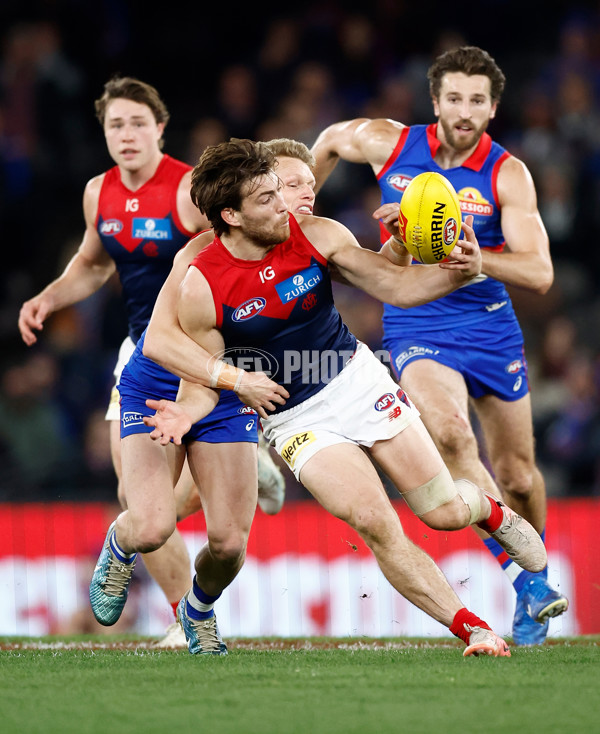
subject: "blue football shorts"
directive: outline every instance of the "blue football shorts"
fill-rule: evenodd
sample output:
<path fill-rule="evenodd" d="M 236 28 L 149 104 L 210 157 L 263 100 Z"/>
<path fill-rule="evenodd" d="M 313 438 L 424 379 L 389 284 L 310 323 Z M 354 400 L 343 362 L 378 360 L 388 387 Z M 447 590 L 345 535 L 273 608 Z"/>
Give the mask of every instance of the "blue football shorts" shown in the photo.
<path fill-rule="evenodd" d="M 156 371 L 162 379 L 155 379 L 149 375 L 130 369 L 130 362 L 123 370 L 118 386 L 121 408 L 121 438 L 138 433 L 149 433 L 154 429 L 143 424 L 143 417 L 154 415 L 154 411 L 145 405 L 146 399 L 159 399 L 175 400 L 180 380 L 166 371 Z M 199 441 L 209 443 L 219 443 L 258 442 L 258 414 L 252 409 L 244 405 L 233 391 L 223 390 L 218 403 L 210 414 L 193 425 L 189 432 L 183 438 L 184 442 Z"/>
<path fill-rule="evenodd" d="M 415 360 L 430 359 L 457 371 L 463 376 L 470 396 L 476 398 L 491 394 L 502 400 L 510 402 L 520 399 L 529 392 L 528 368 L 525 356 L 522 332 L 517 322 L 512 320 L 508 321 L 497 320 L 493 323 L 471 325 L 466 328 L 459 326 L 450 330 L 420 332 L 408 330 L 397 336 L 386 335 L 383 345 L 390 353 L 392 369 L 399 381 L 405 367 Z"/>

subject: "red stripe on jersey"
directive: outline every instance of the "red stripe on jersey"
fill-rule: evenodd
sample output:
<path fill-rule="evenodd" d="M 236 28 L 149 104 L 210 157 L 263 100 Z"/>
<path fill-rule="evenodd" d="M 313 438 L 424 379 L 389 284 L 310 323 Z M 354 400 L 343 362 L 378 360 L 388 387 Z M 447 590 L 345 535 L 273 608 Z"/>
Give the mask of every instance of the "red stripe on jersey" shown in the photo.
<path fill-rule="evenodd" d="M 401 152 L 405 144 L 410 128 L 407 126 L 401 130 L 400 136 L 396 145 L 392 153 L 382 169 L 376 177 L 378 179 L 382 178 L 389 169 L 396 159 Z"/>

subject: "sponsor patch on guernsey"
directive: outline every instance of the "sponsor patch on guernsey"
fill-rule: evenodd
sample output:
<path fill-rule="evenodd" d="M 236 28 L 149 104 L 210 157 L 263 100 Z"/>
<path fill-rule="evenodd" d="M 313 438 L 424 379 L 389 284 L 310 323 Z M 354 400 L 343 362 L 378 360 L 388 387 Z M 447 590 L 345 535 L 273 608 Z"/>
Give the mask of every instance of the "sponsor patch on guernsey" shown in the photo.
<path fill-rule="evenodd" d="M 132 228 L 132 238 L 137 239 L 166 240 L 172 239 L 171 223 L 169 219 L 165 219 L 145 218 L 142 217 L 133 219 Z"/>
<path fill-rule="evenodd" d="M 301 451 L 316 440 L 314 433 L 310 432 L 300 433 L 294 436 L 284 444 L 280 455 L 293 470 L 293 468 L 297 457 Z"/>
<path fill-rule="evenodd" d="M 313 264 L 308 268 L 279 283 L 275 286 L 282 303 L 288 303 L 293 301 L 302 295 L 307 293 L 318 285 L 322 279 L 322 274 L 317 264 Z"/>

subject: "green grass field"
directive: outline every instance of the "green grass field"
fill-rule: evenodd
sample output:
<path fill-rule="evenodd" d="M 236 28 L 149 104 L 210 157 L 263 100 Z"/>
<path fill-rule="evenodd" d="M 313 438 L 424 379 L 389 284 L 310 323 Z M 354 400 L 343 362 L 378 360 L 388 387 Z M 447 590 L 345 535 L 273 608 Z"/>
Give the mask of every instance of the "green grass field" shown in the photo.
<path fill-rule="evenodd" d="M 447 734 L 528 732 L 580 734 L 600 732 L 598 709 L 600 685 L 600 636 L 557 640 L 538 648 L 512 648 L 512 658 L 462 658 L 463 644 L 449 640 L 338 640 L 229 640 L 230 654 L 225 657 L 195 657 L 184 651 L 155 651 L 145 642 L 107 636 L 99 638 L 79 638 L 63 646 L 57 638 L 30 639 L 0 638 L 0 730 L 3 734 L 72 733 L 106 734 L 207 732 L 218 734 L 358 733 Z"/>

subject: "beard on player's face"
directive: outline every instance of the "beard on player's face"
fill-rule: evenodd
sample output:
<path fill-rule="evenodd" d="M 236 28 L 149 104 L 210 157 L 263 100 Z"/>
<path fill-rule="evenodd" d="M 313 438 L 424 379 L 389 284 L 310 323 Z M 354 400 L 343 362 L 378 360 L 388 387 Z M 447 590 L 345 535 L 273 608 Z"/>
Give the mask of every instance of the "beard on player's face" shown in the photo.
<path fill-rule="evenodd" d="M 459 152 L 467 150 L 477 145 L 481 137 L 488 127 L 489 120 L 485 120 L 481 125 L 477 126 L 473 121 L 461 120 L 452 123 L 444 118 L 440 117 L 439 122 L 442 127 L 446 141 L 453 149 Z M 462 128 L 462 132 L 456 128 Z"/>
<path fill-rule="evenodd" d="M 244 219 L 244 236 L 255 244 L 261 247 L 270 247 L 283 242 L 290 237 L 290 233 L 289 222 L 287 216 L 284 222 L 281 218 L 275 223 L 271 220 L 260 220 Z"/>

